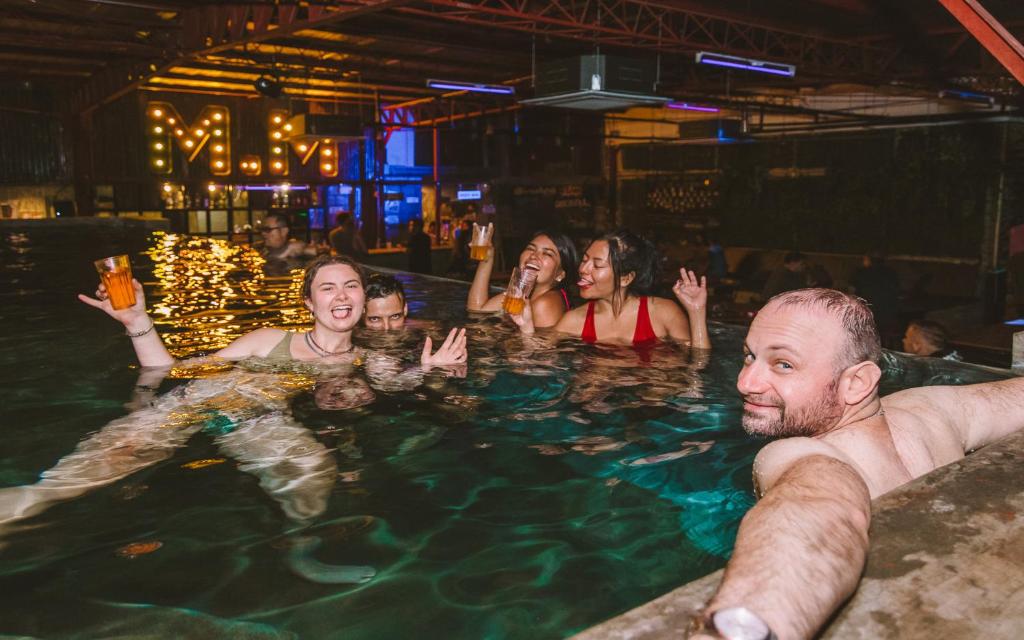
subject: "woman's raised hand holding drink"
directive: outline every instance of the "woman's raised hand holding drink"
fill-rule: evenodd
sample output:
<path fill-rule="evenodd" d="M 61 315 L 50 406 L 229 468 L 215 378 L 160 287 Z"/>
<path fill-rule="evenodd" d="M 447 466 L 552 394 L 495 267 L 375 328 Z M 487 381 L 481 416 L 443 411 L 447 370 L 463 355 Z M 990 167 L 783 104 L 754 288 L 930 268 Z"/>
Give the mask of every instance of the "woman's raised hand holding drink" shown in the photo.
<path fill-rule="evenodd" d="M 118 255 L 96 260 L 94 264 L 108 293 L 112 309 L 119 310 L 130 308 L 137 302 L 132 282 L 131 266 L 128 255 Z"/>
<path fill-rule="evenodd" d="M 473 223 L 471 240 L 469 246 L 471 260 L 481 261 L 486 260 L 492 247 L 493 223 L 483 226 Z"/>

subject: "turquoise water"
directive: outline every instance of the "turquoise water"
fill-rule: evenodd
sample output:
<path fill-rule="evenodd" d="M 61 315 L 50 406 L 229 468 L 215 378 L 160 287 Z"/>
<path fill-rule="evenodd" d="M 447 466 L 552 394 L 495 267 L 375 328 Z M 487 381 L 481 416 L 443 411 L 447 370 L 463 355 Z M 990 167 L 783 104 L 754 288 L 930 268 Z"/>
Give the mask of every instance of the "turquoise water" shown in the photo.
<path fill-rule="evenodd" d="M 705 362 L 684 349 L 663 345 L 646 352 L 563 341 L 555 348 L 524 339 L 498 318 L 465 318 L 466 284 L 404 275 L 412 312 L 424 325 L 395 336 L 358 335 L 368 355 L 354 368 L 276 370 L 256 360 L 236 368 L 186 367 L 157 383 L 158 393 L 135 392 L 139 376 L 128 341 L 113 321 L 74 298 L 96 288 L 90 260 L 119 252 L 131 253 L 160 330 L 176 356 L 201 355 L 258 326 L 303 326 L 306 318 L 297 302 L 298 275 L 279 265 L 269 270 L 250 252 L 214 241 L 162 235 L 105 235 L 76 231 L 4 231 L 0 249 L 0 379 L 6 392 L 1 408 L 0 488 L 30 484 L 54 467 L 63 481 L 136 471 L 0 530 L 0 633 L 42 637 L 101 637 L 143 633 L 165 636 L 367 638 L 560 638 L 604 620 L 724 565 L 741 515 L 751 506 L 750 462 L 760 444 L 743 436 L 734 382 L 740 363 L 741 330 L 714 326 L 715 356 Z M 418 373 L 413 363 L 425 331 L 437 337 L 454 324 L 468 324 L 472 361 L 464 377 Z M 955 378 L 960 370 L 890 358 L 887 387 Z"/>

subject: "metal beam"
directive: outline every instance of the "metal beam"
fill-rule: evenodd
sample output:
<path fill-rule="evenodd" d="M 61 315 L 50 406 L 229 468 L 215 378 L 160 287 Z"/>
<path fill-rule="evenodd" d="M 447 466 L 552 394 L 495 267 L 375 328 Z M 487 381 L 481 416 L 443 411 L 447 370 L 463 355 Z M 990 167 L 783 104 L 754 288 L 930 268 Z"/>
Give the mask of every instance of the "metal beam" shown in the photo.
<path fill-rule="evenodd" d="M 840 39 L 809 35 L 799 30 L 768 26 L 756 19 L 731 18 L 708 12 L 689 9 L 676 3 L 645 0 L 550 0 L 536 4 L 523 0 L 422 0 L 426 7 L 402 7 L 397 12 L 469 24 L 579 40 L 604 45 L 641 48 L 686 55 L 704 49 L 744 56 L 781 60 L 797 64 L 801 69 L 824 75 L 839 74 L 878 75 L 888 72 L 899 51 L 891 46 L 874 46 Z"/>
<path fill-rule="evenodd" d="M 938 0 L 979 42 L 1019 83 L 1024 84 L 1024 46 L 1006 29 L 976 0 Z"/>
<path fill-rule="evenodd" d="M 145 77 L 140 77 L 135 73 L 129 73 L 129 81 L 108 92 L 109 80 L 100 79 L 79 91 L 72 101 L 72 108 L 88 113 L 133 91 L 143 85 L 148 77 L 158 76 L 171 68 L 188 62 L 200 56 L 234 48 L 240 45 L 284 37 L 302 29 L 319 27 L 409 4 L 412 0 L 363 0 L 359 5 L 336 8 L 319 5 L 275 5 L 261 4 L 239 5 L 208 5 L 187 10 L 182 14 L 184 53 L 148 71 Z M 103 96 L 96 100 L 93 95 Z"/>

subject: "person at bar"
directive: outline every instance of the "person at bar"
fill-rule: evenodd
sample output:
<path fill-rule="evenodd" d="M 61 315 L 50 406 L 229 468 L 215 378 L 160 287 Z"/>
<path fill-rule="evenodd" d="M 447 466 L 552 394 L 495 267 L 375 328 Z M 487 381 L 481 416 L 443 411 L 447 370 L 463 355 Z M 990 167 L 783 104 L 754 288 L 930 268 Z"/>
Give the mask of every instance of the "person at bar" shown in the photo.
<path fill-rule="evenodd" d="M 576 248 L 572 240 L 563 234 L 549 231 L 536 231 L 519 256 L 518 266 L 522 270 L 528 269 L 536 271 L 537 277 L 530 299 L 534 326 L 542 328 L 554 326 L 571 307 L 565 281 L 568 275 L 576 272 L 578 260 Z M 505 293 L 490 296 L 490 281 L 494 263 L 493 239 L 494 225 L 489 223 L 485 229 L 473 224 L 473 238 L 479 233 L 483 236 L 486 257 L 478 264 L 468 296 L 467 307 L 469 311 L 495 312 L 502 310 Z"/>
<path fill-rule="evenodd" d="M 604 235 L 590 244 L 580 265 L 578 285 L 581 297 L 589 303 L 568 311 L 554 326 L 556 331 L 578 337 L 585 342 L 631 344 L 635 346 L 649 346 L 666 339 L 676 340 L 700 349 L 710 349 L 711 345 L 706 323 L 707 297 L 706 277 L 698 279 L 696 274 L 683 268 L 672 290 L 685 312 L 673 300 L 647 295 L 654 288 L 659 259 L 656 249 L 649 241 L 625 229 L 620 229 Z M 533 334 L 535 329 L 531 304 L 527 304 L 522 315 L 511 316 L 525 334 Z"/>
<path fill-rule="evenodd" d="M 349 256 L 359 262 L 363 262 L 368 254 L 367 247 L 356 224 L 354 217 L 350 212 L 339 212 L 336 218 L 336 228 L 332 229 L 328 237 L 328 241 L 334 254 Z"/>
<path fill-rule="evenodd" d="M 317 252 L 316 247 L 300 240 L 289 238 L 290 229 L 287 217 L 279 213 L 270 213 L 263 220 L 258 228 L 262 236 L 263 241 L 260 250 L 261 255 L 269 261 L 282 261 L 315 256 Z"/>
<path fill-rule="evenodd" d="M 432 262 L 431 239 L 423 230 L 423 221 L 420 217 L 409 221 L 409 237 L 407 248 L 408 270 L 415 273 L 432 274 Z"/>
<path fill-rule="evenodd" d="M 918 387 L 879 397 L 881 344 L 871 310 L 862 299 L 830 289 L 805 289 L 777 295 L 755 316 L 745 340 L 743 365 L 736 386 L 744 401 L 743 428 L 752 435 L 776 438 L 759 452 L 753 464 L 754 483 L 759 502 L 743 517 L 732 556 L 719 587 L 704 610 L 694 618 L 690 638 L 772 638 L 796 640 L 812 637 L 857 587 L 868 549 L 871 500 L 991 442 L 1024 428 L 1024 378 L 970 385 Z"/>

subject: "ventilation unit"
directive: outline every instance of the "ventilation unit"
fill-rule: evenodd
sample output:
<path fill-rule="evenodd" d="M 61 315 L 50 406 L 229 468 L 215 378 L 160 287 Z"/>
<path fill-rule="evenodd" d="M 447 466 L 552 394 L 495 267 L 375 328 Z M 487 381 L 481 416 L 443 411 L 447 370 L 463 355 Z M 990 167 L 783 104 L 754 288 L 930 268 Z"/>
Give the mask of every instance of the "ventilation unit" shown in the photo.
<path fill-rule="evenodd" d="M 642 105 L 661 104 L 668 102 L 669 98 L 653 95 L 656 67 L 654 61 L 640 60 L 596 54 L 541 64 L 535 75 L 535 98 L 520 100 L 521 104 L 533 106 L 546 106 L 597 111 L 607 111 Z"/>

